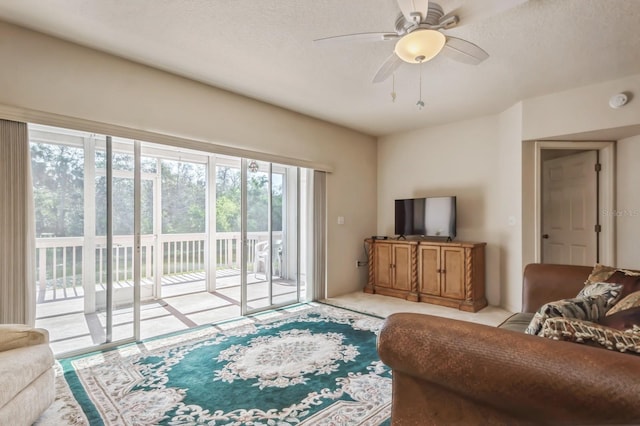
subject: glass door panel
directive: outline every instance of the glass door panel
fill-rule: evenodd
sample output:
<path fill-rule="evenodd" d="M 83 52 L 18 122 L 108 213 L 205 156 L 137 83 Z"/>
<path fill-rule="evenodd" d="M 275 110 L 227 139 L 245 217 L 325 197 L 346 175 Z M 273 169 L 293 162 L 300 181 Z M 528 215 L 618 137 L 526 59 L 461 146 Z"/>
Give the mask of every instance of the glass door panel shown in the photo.
<path fill-rule="evenodd" d="M 135 309 L 134 296 L 136 284 L 136 277 L 134 269 L 135 251 L 135 167 L 134 142 L 130 140 L 107 137 L 105 146 L 96 149 L 96 267 L 98 271 L 96 290 L 96 314 L 99 321 L 105 328 L 105 343 L 135 338 Z M 108 237 L 110 232 L 112 236 L 111 241 Z M 107 200 L 111 200 L 109 209 Z M 106 185 L 110 179 L 111 186 Z M 110 161 L 111 172 L 108 171 Z"/>
<path fill-rule="evenodd" d="M 273 165 L 271 176 L 271 219 L 272 237 L 274 241 L 272 253 L 272 268 L 271 283 L 272 305 L 280 305 L 297 302 L 299 298 L 298 279 L 299 262 L 298 249 L 299 244 L 298 239 L 299 198 L 298 189 L 298 168 L 289 166 Z"/>
<path fill-rule="evenodd" d="M 103 343 L 105 334 L 104 324 L 95 320 L 95 297 L 93 258 L 88 245 L 92 243 L 94 230 L 94 216 L 86 214 L 94 205 L 94 147 L 97 141 L 105 137 L 84 132 L 47 126 L 29 124 L 36 224 L 36 326 L 48 329 L 50 334 L 50 345 L 56 354 L 73 351 Z"/>
<path fill-rule="evenodd" d="M 134 186 L 135 171 L 134 142 L 76 130 L 29 124 L 32 152 L 37 237 L 36 248 L 38 258 L 37 273 L 38 302 L 36 308 L 36 325 L 50 330 L 50 343 L 55 354 L 69 354 L 87 351 L 111 342 L 130 340 L 135 337 L 134 263 L 134 221 L 136 216 Z M 108 194 L 112 201 L 107 209 Z"/>
<path fill-rule="evenodd" d="M 242 205 L 244 253 L 242 307 L 243 314 L 249 313 L 299 301 L 298 271 L 299 267 L 298 243 L 298 168 L 251 160 L 243 160 L 243 201 Z"/>
<path fill-rule="evenodd" d="M 177 159 L 161 159 L 161 216 L 161 231 L 159 240 L 162 247 L 163 264 L 161 290 L 159 297 L 173 297 L 191 293 L 206 291 L 206 283 L 204 251 L 208 241 L 206 233 L 207 164 Z"/>
<path fill-rule="evenodd" d="M 244 179 L 243 186 L 244 202 L 242 206 L 243 222 L 243 232 L 246 250 L 244 260 L 244 288 L 242 300 L 243 313 L 247 313 L 265 308 L 270 306 L 271 290 L 269 283 L 272 272 L 272 249 L 273 243 L 270 233 L 270 164 L 253 160 L 243 160 Z"/>

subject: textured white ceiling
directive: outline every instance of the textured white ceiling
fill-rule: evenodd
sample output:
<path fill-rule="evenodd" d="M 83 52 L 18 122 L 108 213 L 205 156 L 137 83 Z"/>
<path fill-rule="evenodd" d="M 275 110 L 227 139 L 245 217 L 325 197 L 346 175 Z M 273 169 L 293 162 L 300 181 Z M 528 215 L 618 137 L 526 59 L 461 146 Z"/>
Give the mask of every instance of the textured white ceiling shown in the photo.
<path fill-rule="evenodd" d="M 440 56 L 422 66 L 424 110 L 417 110 L 420 65 L 403 64 L 395 74 L 396 102 L 391 102 L 391 80 L 377 85 L 370 83 L 379 66 L 393 51 L 393 42 L 357 43 L 319 47 L 312 39 L 357 32 L 392 31 L 399 10 L 395 0 L 23 0 L 0 0 L 0 19 L 33 29 L 273 104 L 374 135 L 382 135 L 501 111 L 521 99 L 633 74 L 640 72 L 640 0 L 531 0 L 505 12 L 452 29 L 446 33 L 472 41 L 492 56 L 479 66 L 465 65 Z M 445 13 L 465 4 L 481 5 L 488 0 L 439 0 Z"/>

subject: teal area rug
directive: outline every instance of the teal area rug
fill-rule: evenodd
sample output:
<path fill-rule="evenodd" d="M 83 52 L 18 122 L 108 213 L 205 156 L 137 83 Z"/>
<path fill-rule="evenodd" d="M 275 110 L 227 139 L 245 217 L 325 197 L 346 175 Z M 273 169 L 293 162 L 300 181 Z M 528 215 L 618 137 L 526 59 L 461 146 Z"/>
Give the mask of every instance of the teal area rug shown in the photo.
<path fill-rule="evenodd" d="M 113 350 L 60 360 L 56 402 L 41 420 L 41 424 L 145 425 L 371 425 L 389 424 L 391 396 L 391 372 L 379 359 L 376 350 L 376 335 L 382 323 L 379 318 L 322 304 L 312 303 L 299 305 L 233 321 L 120 347 Z"/>

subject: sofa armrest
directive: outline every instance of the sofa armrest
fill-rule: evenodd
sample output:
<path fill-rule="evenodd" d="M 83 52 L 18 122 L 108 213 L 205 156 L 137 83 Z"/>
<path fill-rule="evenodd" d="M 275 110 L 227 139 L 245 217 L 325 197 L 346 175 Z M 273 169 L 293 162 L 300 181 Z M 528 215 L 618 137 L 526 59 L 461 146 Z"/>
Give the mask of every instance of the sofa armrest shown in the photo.
<path fill-rule="evenodd" d="M 35 328 L 20 324 L 0 324 L 0 351 L 5 351 L 22 347 L 48 343 L 49 339 L 48 331 L 45 329 Z"/>
<path fill-rule="evenodd" d="M 402 313 L 388 316 L 378 337 L 378 351 L 382 361 L 403 376 L 411 376 L 422 383 L 425 389 L 437 388 L 458 399 L 467 401 L 524 422 L 563 424 L 603 424 L 616 423 L 635 424 L 640 422 L 640 357 L 574 343 L 557 341 L 477 324 L 420 314 Z M 402 389 L 394 389 L 394 398 L 403 398 Z M 439 423 L 446 424 L 448 420 L 439 416 Z M 451 407 L 466 405 L 452 401 Z"/>
<path fill-rule="evenodd" d="M 530 264 L 525 267 L 523 278 L 523 301 L 522 312 L 535 312 L 543 305 L 549 302 L 564 299 L 576 297 L 579 292 L 583 287 L 593 268 L 588 266 L 563 265 L 549 264 Z"/>

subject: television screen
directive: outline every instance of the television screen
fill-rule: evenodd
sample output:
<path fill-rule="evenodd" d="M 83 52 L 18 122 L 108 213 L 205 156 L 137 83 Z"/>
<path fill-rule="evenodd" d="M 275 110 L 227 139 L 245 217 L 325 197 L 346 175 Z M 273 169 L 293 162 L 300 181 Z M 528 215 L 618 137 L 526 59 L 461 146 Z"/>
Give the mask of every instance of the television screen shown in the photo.
<path fill-rule="evenodd" d="M 425 225 L 426 231 L 424 235 L 429 236 L 454 238 L 456 235 L 456 196 L 451 197 L 432 197 L 426 198 L 425 207 Z"/>
<path fill-rule="evenodd" d="M 447 197 L 433 197 L 395 200 L 395 234 L 401 237 L 416 235 L 431 237 L 442 237 L 453 239 L 456 235 L 456 196 L 449 196 Z"/>
<path fill-rule="evenodd" d="M 415 235 L 425 235 L 425 198 L 417 198 L 415 199 L 403 199 L 395 200 L 395 234 L 400 236 Z"/>

